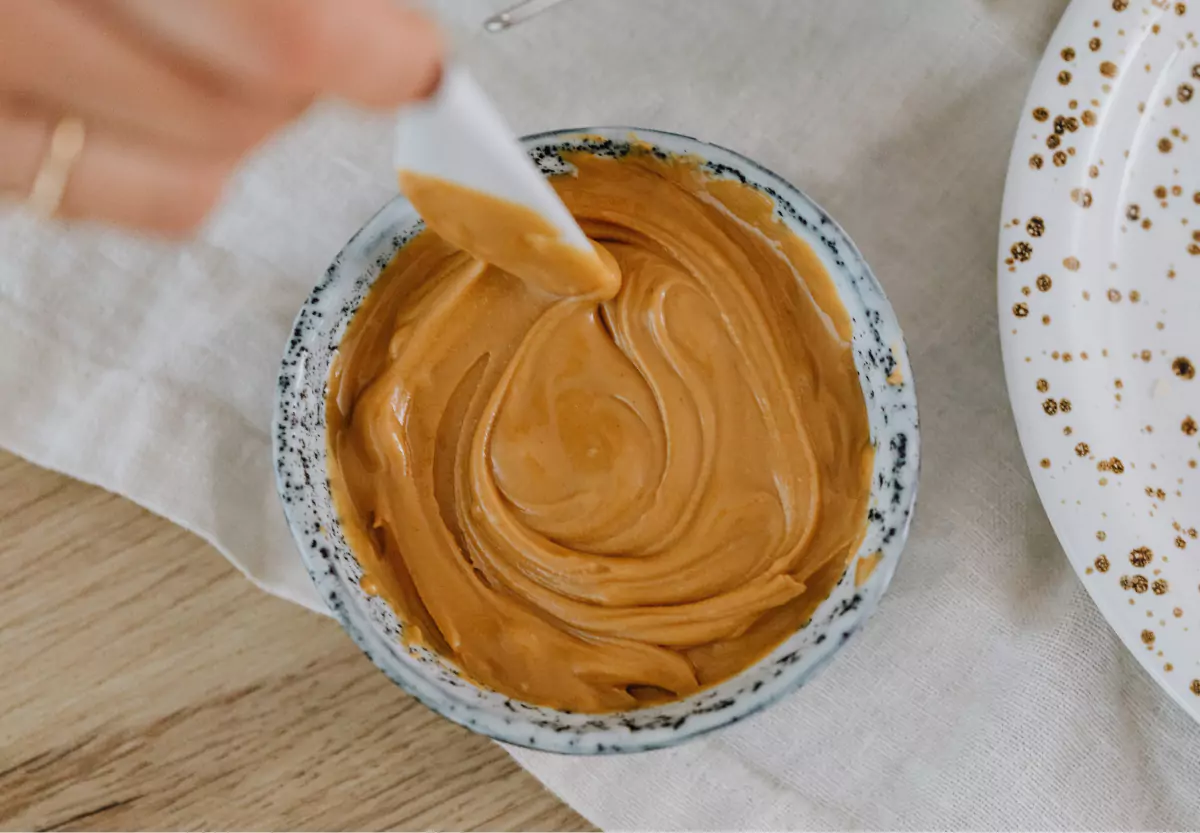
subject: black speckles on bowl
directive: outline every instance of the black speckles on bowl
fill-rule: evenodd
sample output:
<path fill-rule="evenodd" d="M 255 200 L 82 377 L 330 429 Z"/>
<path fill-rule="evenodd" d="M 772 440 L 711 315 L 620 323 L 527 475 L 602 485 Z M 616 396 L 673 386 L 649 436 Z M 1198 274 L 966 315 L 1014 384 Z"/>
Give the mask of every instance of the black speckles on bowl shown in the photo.
<path fill-rule="evenodd" d="M 330 363 L 349 321 L 387 262 L 423 227 L 410 205 L 400 197 L 388 204 L 348 242 L 300 310 L 280 368 L 273 434 L 278 489 L 293 536 L 319 592 L 353 639 L 389 678 L 438 713 L 469 728 L 508 743 L 562 753 L 609 754 L 661 748 L 741 720 L 803 684 L 824 665 L 876 607 L 893 574 L 906 537 L 917 490 L 919 440 L 915 394 L 901 332 L 882 289 L 843 230 L 803 194 L 766 169 L 730 151 L 683 136 L 655 131 L 620 127 L 559 131 L 527 137 L 523 142 L 538 167 L 548 175 L 570 171 L 561 154 L 569 149 L 618 158 L 629 152 L 631 136 L 660 154 L 691 154 L 703 158 L 711 175 L 753 185 L 774 199 L 777 216 L 812 246 L 832 276 L 854 325 L 853 346 L 876 451 L 866 536 L 855 558 L 879 558 L 866 580 L 857 586 L 854 562 L 809 622 L 758 663 L 726 682 L 680 701 L 628 712 L 602 715 L 574 714 L 519 702 L 474 685 L 438 656 L 402 643 L 403 624 L 386 603 L 359 587 L 362 571 L 344 539 L 332 504 L 326 470 L 324 394 Z"/>

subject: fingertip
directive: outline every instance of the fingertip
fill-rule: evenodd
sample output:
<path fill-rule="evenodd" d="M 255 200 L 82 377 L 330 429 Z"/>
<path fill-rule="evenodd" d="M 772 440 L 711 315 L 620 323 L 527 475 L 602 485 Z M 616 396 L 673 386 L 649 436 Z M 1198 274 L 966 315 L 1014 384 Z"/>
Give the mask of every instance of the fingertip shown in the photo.
<path fill-rule="evenodd" d="M 440 33 L 436 45 L 436 51 L 432 61 L 428 62 L 428 70 L 425 75 L 422 83 L 414 87 L 415 92 L 407 100 L 422 100 L 428 98 L 434 94 L 440 86 L 444 68 L 444 45 L 440 40 Z"/>
<path fill-rule="evenodd" d="M 385 104 L 393 106 L 413 100 L 426 98 L 436 90 L 441 78 L 446 45 L 443 32 L 433 19 L 412 10 L 398 9 L 401 18 L 395 23 L 397 33 L 404 32 L 403 38 L 395 44 L 395 48 L 405 50 L 403 55 L 396 54 L 397 67 L 403 75 L 409 76 L 407 80 L 398 79 L 390 85 L 390 94 Z"/>
<path fill-rule="evenodd" d="M 170 209 L 156 214 L 154 219 L 142 227 L 152 233 L 170 240 L 184 240 L 194 237 L 205 224 L 221 200 L 222 190 L 218 188 L 210 191 L 198 192 L 189 199 L 173 204 Z"/>
<path fill-rule="evenodd" d="M 149 210 L 153 217 L 145 226 L 161 235 L 176 239 L 190 237 L 199 230 L 222 200 L 226 184 L 231 173 L 227 166 L 219 162 L 212 162 L 177 168 L 170 182 L 159 192 L 161 199 Z"/>
<path fill-rule="evenodd" d="M 431 18 L 416 10 L 396 6 L 388 0 L 352 4 L 334 4 L 332 13 L 340 19 L 340 25 L 330 29 L 342 32 L 338 41 L 330 44 L 326 92 L 371 108 L 393 108 L 402 104 L 427 97 L 435 91 L 441 78 L 445 41 L 443 33 Z"/>

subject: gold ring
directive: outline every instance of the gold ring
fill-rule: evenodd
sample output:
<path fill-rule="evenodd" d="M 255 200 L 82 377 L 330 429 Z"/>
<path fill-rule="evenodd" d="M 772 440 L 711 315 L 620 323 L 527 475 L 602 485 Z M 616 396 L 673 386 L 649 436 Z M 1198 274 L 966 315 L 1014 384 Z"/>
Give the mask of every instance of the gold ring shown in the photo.
<path fill-rule="evenodd" d="M 51 136 L 49 146 L 25 203 L 27 208 L 34 214 L 45 219 L 52 218 L 57 212 L 62 202 L 71 172 L 82 152 L 85 140 L 85 128 L 81 119 L 68 116 L 59 120 Z"/>

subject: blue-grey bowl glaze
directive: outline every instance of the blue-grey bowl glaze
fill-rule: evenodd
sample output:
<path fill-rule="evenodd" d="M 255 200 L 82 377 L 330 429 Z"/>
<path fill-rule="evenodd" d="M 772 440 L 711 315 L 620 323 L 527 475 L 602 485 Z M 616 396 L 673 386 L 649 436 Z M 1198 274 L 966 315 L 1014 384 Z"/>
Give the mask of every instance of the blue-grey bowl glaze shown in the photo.
<path fill-rule="evenodd" d="M 398 250 L 423 227 L 411 205 L 399 196 L 383 207 L 344 247 L 310 295 L 296 319 L 280 369 L 273 430 L 273 448 L 278 489 L 293 536 L 319 593 L 356 643 L 389 678 L 434 711 L 470 729 L 511 744 L 559 753 L 594 754 L 633 752 L 665 747 L 742 720 L 804 684 L 846 643 L 876 607 L 895 570 L 909 527 L 917 493 L 919 450 L 918 417 L 911 372 L 900 328 L 882 288 L 843 229 L 800 191 L 761 166 L 729 150 L 681 135 L 635 128 L 615 127 L 556 131 L 527 137 L 521 141 L 546 175 L 570 170 L 559 154 L 566 149 L 616 157 L 628 152 L 633 137 L 660 152 L 700 156 L 713 176 L 734 179 L 759 189 L 774 200 L 777 216 L 816 251 L 829 272 L 852 319 L 854 355 L 867 406 L 875 455 L 867 533 L 856 558 L 809 622 L 760 661 L 733 678 L 680 701 L 641 709 L 600 715 L 571 713 L 517 701 L 466 680 L 453 665 L 424 649 L 403 644 L 404 625 L 385 602 L 363 592 L 359 585 L 362 570 L 343 537 L 332 502 L 326 466 L 325 393 L 329 367 L 345 329 L 370 287 Z M 857 559 L 882 553 L 879 563 L 860 587 L 855 581 Z"/>

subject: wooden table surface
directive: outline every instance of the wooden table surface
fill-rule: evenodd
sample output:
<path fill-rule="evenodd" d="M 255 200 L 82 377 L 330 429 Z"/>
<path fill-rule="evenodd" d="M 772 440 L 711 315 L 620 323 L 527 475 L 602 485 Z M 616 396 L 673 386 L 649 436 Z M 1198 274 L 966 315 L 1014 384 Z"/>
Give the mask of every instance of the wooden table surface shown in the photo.
<path fill-rule="evenodd" d="M 335 622 L 260 592 L 202 540 L 121 498 L 0 453 L 0 558 L 5 577 L 0 590 L 0 829 L 348 828 L 588 829 L 587 823 L 518 767 L 500 747 L 436 716 L 392 685 L 358 650 Z"/>

